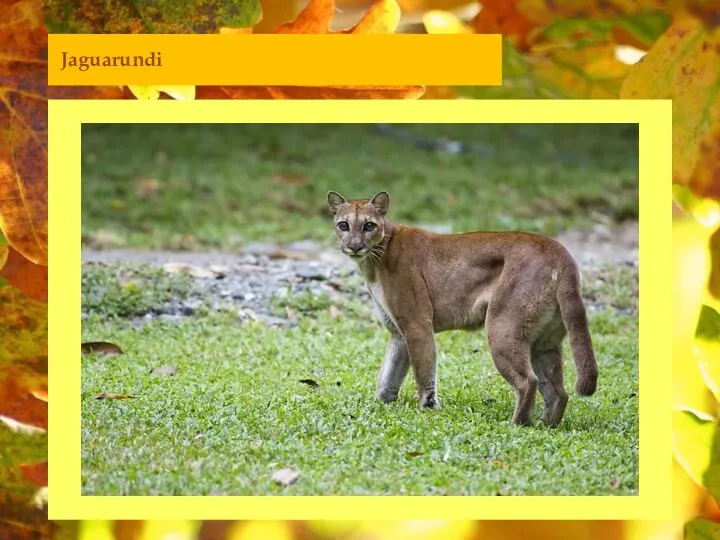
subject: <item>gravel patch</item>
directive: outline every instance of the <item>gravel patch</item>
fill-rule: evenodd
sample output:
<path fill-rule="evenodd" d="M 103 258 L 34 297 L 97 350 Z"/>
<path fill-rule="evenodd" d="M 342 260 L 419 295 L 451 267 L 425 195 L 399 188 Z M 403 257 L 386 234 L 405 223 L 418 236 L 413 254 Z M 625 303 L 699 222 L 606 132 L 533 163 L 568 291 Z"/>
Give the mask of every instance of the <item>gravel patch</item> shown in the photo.
<path fill-rule="evenodd" d="M 186 300 L 174 300 L 135 320 L 140 325 L 152 320 L 176 321 L 193 315 L 205 305 L 214 311 L 234 311 L 241 320 L 257 320 L 273 326 L 289 327 L 296 324 L 297 317 L 280 317 L 270 309 L 271 298 L 308 292 L 314 295 L 327 295 L 333 300 L 341 300 L 350 296 L 369 297 L 361 285 L 355 264 L 339 252 L 323 250 L 313 241 L 301 241 L 285 246 L 265 242 L 248 244 L 244 254 L 233 254 L 218 252 L 182 252 L 84 249 L 82 255 L 83 263 L 143 262 L 177 270 L 183 263 L 195 272 L 193 289 Z M 558 237 L 578 261 L 584 273 L 594 276 L 601 267 L 610 264 L 638 268 L 638 224 L 634 222 L 611 228 L 599 225 L 588 231 L 569 231 Z M 591 312 L 602 307 L 597 305 L 588 305 Z"/>

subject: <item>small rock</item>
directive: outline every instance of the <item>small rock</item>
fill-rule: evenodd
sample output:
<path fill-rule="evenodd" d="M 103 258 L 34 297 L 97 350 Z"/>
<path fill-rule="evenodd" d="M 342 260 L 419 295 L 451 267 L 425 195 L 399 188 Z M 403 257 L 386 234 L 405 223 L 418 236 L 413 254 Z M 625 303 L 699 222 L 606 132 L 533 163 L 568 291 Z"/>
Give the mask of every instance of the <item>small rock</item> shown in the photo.
<path fill-rule="evenodd" d="M 328 273 L 325 269 L 307 265 L 296 269 L 296 275 L 304 279 L 315 280 L 324 280 L 328 278 Z"/>
<path fill-rule="evenodd" d="M 269 326 L 287 326 L 290 324 L 288 320 L 282 318 L 269 315 L 259 313 L 255 313 L 255 319 L 260 321 Z"/>
<path fill-rule="evenodd" d="M 202 304 L 201 300 L 188 300 L 183 303 L 181 310 L 182 314 L 186 316 L 190 316 L 195 314 Z"/>
<path fill-rule="evenodd" d="M 320 251 L 321 247 L 315 242 L 311 240 L 304 240 L 300 241 L 293 242 L 286 247 L 290 251 L 309 253 L 316 253 Z"/>
<path fill-rule="evenodd" d="M 243 299 L 246 301 L 250 301 L 256 298 L 256 295 L 252 293 L 246 293 L 243 295 Z"/>
<path fill-rule="evenodd" d="M 259 255 L 267 255 L 275 252 L 280 249 L 278 245 L 274 243 L 262 242 L 249 242 L 244 247 L 244 251 L 246 254 Z"/>
<path fill-rule="evenodd" d="M 274 472 L 272 476 L 272 480 L 277 484 L 281 486 L 286 487 L 296 483 L 300 476 L 299 471 L 291 468 L 285 468 Z"/>

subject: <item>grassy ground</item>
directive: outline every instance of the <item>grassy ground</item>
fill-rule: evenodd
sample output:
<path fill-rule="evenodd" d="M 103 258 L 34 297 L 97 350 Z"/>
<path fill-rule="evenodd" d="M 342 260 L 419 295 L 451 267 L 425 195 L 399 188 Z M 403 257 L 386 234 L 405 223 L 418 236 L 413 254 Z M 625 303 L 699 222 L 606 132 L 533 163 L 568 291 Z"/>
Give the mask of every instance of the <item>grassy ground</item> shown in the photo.
<path fill-rule="evenodd" d="M 374 378 L 385 346 L 386 334 L 373 320 L 368 305 L 352 299 L 312 301 L 300 296 L 283 302 L 300 313 L 300 325 L 287 331 L 255 323 L 239 325 L 231 315 L 202 314 L 179 324 L 153 322 L 138 330 L 117 316 L 125 309 L 115 293 L 106 294 L 107 301 L 83 326 L 83 340 L 111 340 L 127 351 L 124 356 L 83 359 L 82 399 L 83 487 L 84 494 L 418 494 L 458 494 L 637 494 L 638 448 L 637 318 L 636 271 L 616 268 L 603 270 L 604 284 L 591 286 L 591 294 L 606 307 L 591 314 L 591 328 L 601 368 L 600 392 L 590 399 L 572 398 L 560 428 L 519 428 L 509 424 L 513 403 L 511 389 L 494 369 L 483 334 L 456 332 L 439 335 L 441 412 L 421 412 L 417 408 L 413 384 L 409 378 L 397 403 L 388 406 L 374 401 Z M 151 305 L 170 288 L 182 295 L 184 284 L 157 280 L 135 290 L 136 306 Z M 275 469 L 294 467 L 303 475 L 297 484 L 283 490 L 270 480 Z M 99 391 L 138 396 L 133 401 L 96 401 Z M 178 369 L 173 376 L 152 376 L 151 371 L 167 364 Z M 91 267 L 86 268 L 86 283 L 100 283 L 97 273 L 109 271 Z M 574 385 L 575 373 L 566 348 L 567 387 Z M 317 388 L 298 382 L 303 378 L 317 381 Z M 333 320 L 329 305 L 337 307 L 341 314 Z M 631 315 L 619 315 L 617 310 L 629 310 Z"/>
<path fill-rule="evenodd" d="M 604 216 L 610 220 L 637 217 L 637 127 L 628 125 L 410 125 L 403 129 L 428 139 L 453 138 L 475 146 L 481 153 L 456 155 L 429 152 L 377 133 L 371 125 L 91 125 L 83 127 L 83 237 L 87 245 L 190 249 L 218 248 L 235 251 L 251 240 L 291 241 L 310 237 L 327 244 L 331 241 L 324 195 L 330 188 L 354 199 L 387 189 L 391 196 L 392 218 L 405 223 L 450 223 L 456 231 L 515 228 L 551 234 L 570 226 L 587 224 Z"/>
<path fill-rule="evenodd" d="M 352 295 L 338 299 L 305 296 L 273 300 L 271 309 L 290 307 L 299 313 L 299 325 L 290 329 L 240 322 L 232 315 L 203 310 L 179 323 L 152 322 L 137 330 L 129 320 L 156 305 L 188 294 L 190 280 L 147 267 L 139 283 L 118 283 L 118 268 L 86 265 L 83 272 L 83 306 L 90 315 L 83 323 L 83 341 L 104 340 L 119 344 L 127 354 L 115 357 L 82 357 L 82 478 L 84 494 L 452 494 L 637 494 L 638 485 L 637 270 L 620 266 L 586 272 L 585 299 L 594 306 L 589 319 L 601 370 L 598 394 L 588 399 L 572 398 L 559 429 L 512 427 L 513 392 L 493 367 L 483 334 L 455 332 L 439 335 L 441 412 L 418 411 L 411 378 L 396 403 L 388 406 L 374 401 L 374 382 L 387 337 L 370 312 L 369 305 Z M 86 245 L 143 248 L 221 249 L 233 251 L 254 240 L 282 242 L 311 238 L 328 245 L 334 243 L 324 200 L 328 188 L 356 198 L 384 189 L 390 191 L 393 217 L 402 222 L 451 224 L 454 230 L 518 228 L 552 234 L 562 229 L 637 216 L 637 129 L 625 126 L 503 126 L 499 125 L 407 126 L 410 131 L 427 138 L 454 137 L 479 147 L 483 155 L 451 155 L 425 152 L 374 132 L 370 126 L 229 125 L 225 126 L 86 126 L 83 133 L 83 234 Z M 281 489 L 271 481 L 272 472 L 290 466 L 302 474 L 296 485 Z M 95 400 L 100 391 L 138 396 L 128 401 Z M 571 389 L 576 376 L 566 348 L 567 388 Z M 173 376 L 151 375 L 153 370 L 167 364 L 177 369 Z M 298 382 L 303 378 L 317 381 L 317 388 Z"/>

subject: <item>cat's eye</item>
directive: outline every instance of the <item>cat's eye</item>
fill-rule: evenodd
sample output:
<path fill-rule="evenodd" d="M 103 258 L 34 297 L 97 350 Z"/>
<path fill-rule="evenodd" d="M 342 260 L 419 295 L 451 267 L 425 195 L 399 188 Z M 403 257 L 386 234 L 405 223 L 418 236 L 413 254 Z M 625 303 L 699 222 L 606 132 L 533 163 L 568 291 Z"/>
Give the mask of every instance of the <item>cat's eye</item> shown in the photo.
<path fill-rule="evenodd" d="M 343 231 L 347 231 L 349 230 L 349 226 L 348 222 L 344 221 L 340 221 L 342 222 L 338 222 L 337 226 L 339 230 Z"/>
<path fill-rule="evenodd" d="M 364 231 L 369 232 L 375 230 L 376 226 L 376 224 L 371 222 L 366 222 L 363 227 Z"/>

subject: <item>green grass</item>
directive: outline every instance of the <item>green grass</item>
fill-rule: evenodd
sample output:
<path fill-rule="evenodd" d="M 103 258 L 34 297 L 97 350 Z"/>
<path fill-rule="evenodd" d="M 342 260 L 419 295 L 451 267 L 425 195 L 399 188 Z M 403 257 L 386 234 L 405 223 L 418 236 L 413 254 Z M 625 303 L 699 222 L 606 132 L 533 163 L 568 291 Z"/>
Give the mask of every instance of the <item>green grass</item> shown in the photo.
<path fill-rule="evenodd" d="M 332 244 L 325 195 L 330 188 L 350 197 L 367 197 L 383 189 L 391 194 L 391 217 L 399 222 L 423 224 L 451 224 L 455 231 L 486 229 L 520 229 L 553 235 L 564 228 L 589 224 L 601 214 L 613 221 L 637 217 L 637 126 L 627 125 L 408 125 L 404 129 L 432 140 L 447 137 L 477 146 L 481 154 L 447 154 L 428 152 L 377 133 L 371 125 L 120 125 L 89 125 L 83 126 L 82 238 L 91 246 L 134 246 L 154 248 L 239 250 L 247 241 L 268 240 L 282 243 L 307 238 Z"/>
<path fill-rule="evenodd" d="M 440 394 L 444 408 L 436 412 L 418 410 L 412 380 L 406 382 L 398 402 L 387 406 L 374 400 L 374 382 L 388 335 L 373 319 L 368 305 L 351 296 L 348 300 L 313 299 L 297 294 L 278 301 L 277 309 L 289 307 L 298 311 L 299 326 L 283 330 L 254 323 L 240 323 L 228 314 L 202 315 L 178 324 L 152 322 L 139 329 L 116 317 L 118 308 L 95 307 L 83 325 L 83 341 L 108 340 L 120 345 L 127 354 L 115 357 L 85 356 L 82 361 L 82 494 L 165 495 L 195 494 L 255 495 L 260 494 L 317 495 L 376 494 L 445 495 L 637 494 L 638 484 L 638 355 L 637 296 L 633 297 L 627 272 L 606 269 L 591 291 L 605 307 L 589 316 L 601 372 L 598 394 L 586 399 L 572 397 L 562 424 L 554 430 L 541 426 L 522 428 L 511 425 L 513 394 L 492 363 L 483 333 L 450 332 L 438 335 Z M 298 469 L 302 475 L 297 484 L 283 489 L 273 484 L 271 473 L 286 466 Z M 149 304 L 167 287 L 159 281 L 150 281 L 138 288 Z M 95 400 L 99 391 L 139 396 L 133 401 Z M 566 386 L 571 389 L 576 375 L 566 347 Z M 173 376 L 152 376 L 151 371 L 166 364 L 178 369 Z M 90 275 L 111 270 L 86 266 L 86 283 L 101 283 Z M 320 385 L 315 389 L 298 380 L 313 379 Z M 331 304 L 341 311 L 337 318 L 330 317 Z M 617 309 L 630 309 L 631 315 L 619 315 Z"/>

